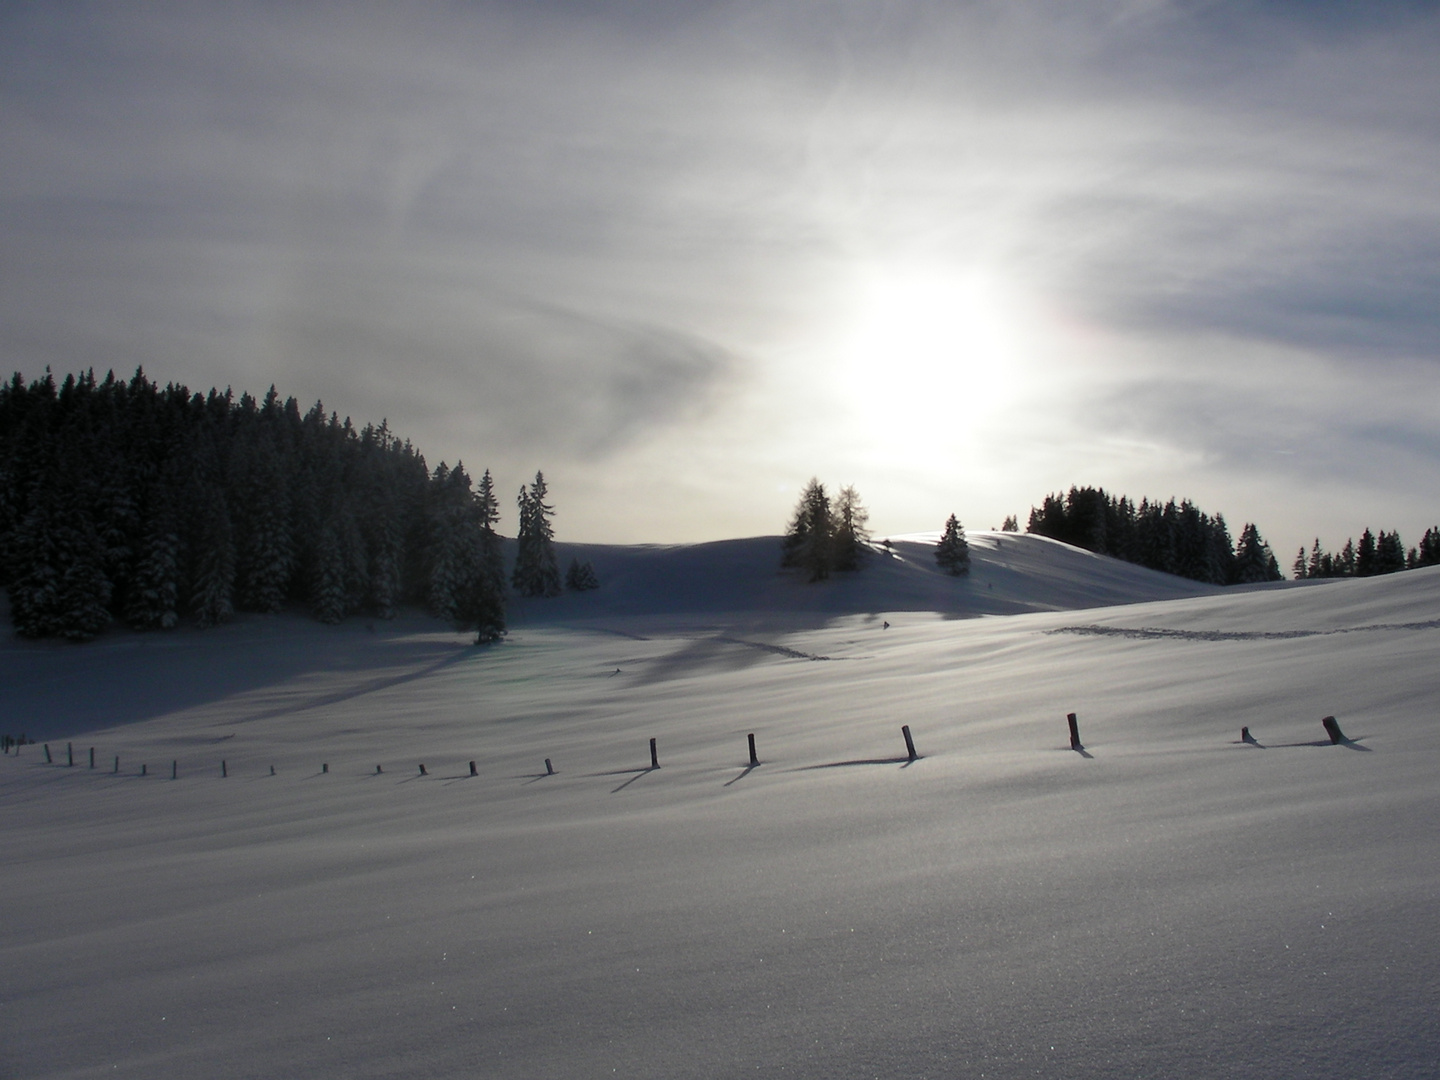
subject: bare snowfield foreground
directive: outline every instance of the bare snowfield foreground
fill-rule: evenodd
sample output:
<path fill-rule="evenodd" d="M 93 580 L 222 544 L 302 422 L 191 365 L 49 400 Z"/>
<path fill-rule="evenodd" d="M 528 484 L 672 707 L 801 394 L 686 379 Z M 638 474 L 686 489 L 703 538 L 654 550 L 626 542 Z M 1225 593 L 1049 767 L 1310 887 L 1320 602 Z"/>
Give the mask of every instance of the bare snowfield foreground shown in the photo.
<path fill-rule="evenodd" d="M 213 632 L 107 636 L 84 648 L 10 641 L 0 647 L 0 730 L 44 741 L 0 761 L 0 1077 L 1435 1077 L 1440 1055 L 1440 570 L 1252 591 L 1208 590 L 1031 537 L 978 535 L 970 580 L 940 578 L 914 543 L 850 581 L 808 588 L 773 573 L 774 545 L 589 551 L 605 584 L 598 593 L 520 609 L 509 641 L 482 649 L 422 618 L 327 628 L 293 617 L 245 618 Z M 1065 713 L 1077 712 L 1084 752 L 1070 750 Z M 1350 740 L 1334 746 L 1319 723 L 1332 713 Z M 900 725 L 911 727 L 920 759 L 907 761 Z"/>

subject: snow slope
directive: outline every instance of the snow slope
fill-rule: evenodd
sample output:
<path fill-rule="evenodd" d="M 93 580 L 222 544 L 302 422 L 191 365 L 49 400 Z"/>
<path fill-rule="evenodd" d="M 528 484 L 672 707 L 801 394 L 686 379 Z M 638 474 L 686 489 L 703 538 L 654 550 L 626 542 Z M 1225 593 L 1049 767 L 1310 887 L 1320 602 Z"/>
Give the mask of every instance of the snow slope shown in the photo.
<path fill-rule="evenodd" d="M 1135 568 L 1104 566 L 1110 585 L 1089 580 L 1070 548 L 1005 539 L 965 588 L 968 602 L 1030 605 L 1009 618 L 954 619 L 964 605 L 923 609 L 923 551 L 901 553 L 900 601 L 887 607 L 879 585 L 855 583 L 852 598 L 815 600 L 806 619 L 764 608 L 791 583 L 746 584 L 733 564 L 698 558 L 710 584 L 684 596 L 595 559 L 607 587 L 560 610 L 527 610 L 505 645 L 479 650 L 423 621 L 330 629 L 283 617 L 166 639 L 113 636 L 85 649 L 6 645 L 3 731 L 21 717 L 75 742 L 77 767 L 44 764 L 37 745 L 0 760 L 0 819 L 10 840 L 0 857 L 0 1076 L 91 1077 L 714 1076 L 1423 1077 L 1440 1062 L 1440 750 L 1437 735 L 1440 570 L 1246 593 L 1171 587 L 1124 606 L 1065 611 L 1064 597 L 1120 594 Z M 1352 742 L 1332 746 L 1318 721 L 1334 713 Z M 1068 749 L 1068 712 L 1078 712 L 1084 753 Z M 900 724 L 910 725 L 922 757 L 906 761 Z M 764 764 L 746 765 L 750 731 Z"/>
<path fill-rule="evenodd" d="M 598 591 L 539 603 L 518 602 L 513 613 L 517 621 L 559 622 L 622 615 L 693 617 L 763 611 L 770 624 L 783 615 L 791 625 L 817 625 L 836 614 L 906 611 L 924 611 L 966 616 L 1080 608 L 1212 594 L 1215 588 L 1102 556 L 1046 538 L 1026 534 L 983 532 L 970 534 L 972 573 L 958 579 L 939 570 L 934 559 L 935 536 L 894 538 L 888 551 L 880 543 L 862 573 L 835 575 L 822 589 L 811 586 L 799 572 L 778 569 L 781 537 L 762 537 L 674 547 L 644 546 L 559 545 L 562 569 L 572 557 L 593 562 L 602 585 Z"/>

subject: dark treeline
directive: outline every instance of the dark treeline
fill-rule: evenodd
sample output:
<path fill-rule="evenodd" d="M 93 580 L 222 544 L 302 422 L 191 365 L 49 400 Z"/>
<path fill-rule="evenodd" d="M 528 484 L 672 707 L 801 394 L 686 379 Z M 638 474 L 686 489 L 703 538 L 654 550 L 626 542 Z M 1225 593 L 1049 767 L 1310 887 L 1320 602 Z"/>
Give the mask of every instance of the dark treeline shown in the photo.
<path fill-rule="evenodd" d="M 1027 531 L 1167 573 L 1219 585 L 1281 580 L 1283 576 L 1273 555 L 1254 524 L 1246 524 L 1234 544 L 1222 515 L 1208 516 L 1187 500 L 1160 503 L 1143 500 L 1137 505 L 1126 497 L 1109 495 L 1103 489 L 1073 487 L 1064 495 L 1048 495 L 1039 508 L 1031 508 Z"/>
<path fill-rule="evenodd" d="M 1412 547 L 1406 552 L 1398 531 L 1373 533 L 1366 527 L 1358 542 L 1349 538 L 1340 551 L 1334 554 L 1324 551 L 1317 536 L 1308 555 L 1302 546 L 1292 567 L 1295 579 L 1346 577 L 1367 577 L 1440 564 L 1440 526 L 1427 529 L 1418 547 Z"/>
<path fill-rule="evenodd" d="M 319 621 L 334 623 L 356 612 L 391 618 L 401 603 L 417 604 L 488 641 L 503 633 L 505 579 L 496 500 L 488 471 L 476 486 L 460 464 L 429 469 L 417 448 L 395 437 L 384 423 L 358 430 L 317 404 L 303 415 L 293 397 L 282 401 L 272 387 L 263 400 L 213 390 L 207 395 L 152 383 L 139 370 L 130 381 L 69 375 L 58 388 L 48 373 L 27 385 L 18 374 L 0 388 L 0 586 L 8 591 L 15 630 L 25 636 L 87 640 L 115 619 L 141 629 L 167 629 L 186 619 L 204 627 L 226 620 L 235 609 L 272 613 L 293 602 L 307 605 Z M 550 547 L 543 479 L 539 474 L 529 521 Z"/>

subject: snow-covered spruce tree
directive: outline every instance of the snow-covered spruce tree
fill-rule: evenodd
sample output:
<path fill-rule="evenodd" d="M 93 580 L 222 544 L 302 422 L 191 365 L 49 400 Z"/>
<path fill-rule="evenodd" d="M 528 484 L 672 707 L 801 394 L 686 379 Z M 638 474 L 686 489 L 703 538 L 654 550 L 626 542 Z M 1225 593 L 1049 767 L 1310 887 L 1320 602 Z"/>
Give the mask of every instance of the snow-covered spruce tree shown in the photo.
<path fill-rule="evenodd" d="M 315 548 L 311 597 L 312 611 L 315 618 L 322 623 L 335 624 L 343 620 L 347 612 L 346 593 L 346 560 L 340 537 L 340 523 L 333 518 L 323 525 Z"/>
<path fill-rule="evenodd" d="M 545 502 L 547 489 L 542 472 L 538 471 L 528 491 L 522 487 L 517 500 L 519 511 L 516 560 L 512 576 L 512 584 L 521 595 L 532 597 L 554 597 L 561 593 L 561 579 L 553 547 L 553 530 L 549 520 L 555 510 Z"/>
<path fill-rule="evenodd" d="M 1234 556 L 1231 582 L 1239 584 L 1254 583 L 1282 579 L 1278 566 L 1268 546 L 1261 537 L 1254 523 L 1247 523 L 1242 530 Z"/>
<path fill-rule="evenodd" d="M 1292 579 L 1297 580 L 1302 580 L 1306 578 L 1307 574 L 1307 564 L 1306 551 L 1303 545 L 1301 545 L 1296 558 L 1292 565 Z"/>
<path fill-rule="evenodd" d="M 1407 568 L 1404 548 L 1398 531 L 1386 532 L 1382 530 L 1377 538 L 1376 569 L 1377 574 L 1388 574 L 1402 571 Z"/>
<path fill-rule="evenodd" d="M 567 589 L 577 592 L 589 591 L 599 587 L 599 582 L 592 565 L 589 561 L 582 562 L 577 558 L 573 558 L 566 572 L 565 584 Z"/>
<path fill-rule="evenodd" d="M 476 514 L 480 529 L 481 552 L 484 570 L 491 583 L 491 588 L 497 597 L 503 598 L 506 588 L 503 545 L 496 528 L 499 521 L 499 505 L 490 471 L 486 468 L 477 487 L 475 497 Z"/>
<path fill-rule="evenodd" d="M 808 582 L 816 582 L 828 578 L 834 566 L 834 526 L 830 501 L 823 485 L 813 476 L 803 490 L 790 524 L 782 541 L 782 567 L 800 569 L 806 574 Z"/>
<path fill-rule="evenodd" d="M 229 484 L 236 506 L 235 520 L 237 577 L 236 591 L 239 608 L 271 614 L 280 611 L 289 588 L 293 566 L 288 485 L 271 432 L 262 429 L 252 417 L 250 437 L 237 445 L 232 455 Z"/>
<path fill-rule="evenodd" d="M 171 629 L 177 626 L 180 588 L 180 538 L 173 511 L 164 488 L 157 484 L 151 495 L 146 531 L 139 550 L 139 555 L 125 603 L 125 619 L 135 629 Z"/>
<path fill-rule="evenodd" d="M 200 486 L 196 503 L 196 534 L 191 546 L 194 558 L 190 581 L 189 606 L 199 627 L 210 627 L 229 620 L 233 614 L 233 597 L 235 566 L 232 526 L 223 494 L 216 487 Z"/>
<path fill-rule="evenodd" d="M 497 584 L 495 573 L 486 564 L 485 520 L 489 515 L 493 533 L 493 507 L 483 506 L 483 493 L 475 493 L 461 463 L 447 473 L 442 462 L 434 474 L 439 488 L 432 499 L 433 541 L 430 599 L 431 612 L 463 630 L 475 630 L 478 644 L 498 640 L 505 632 L 503 584 Z"/>
<path fill-rule="evenodd" d="M 853 571 L 859 569 L 864 556 L 869 553 L 868 511 L 864 508 L 857 491 L 851 484 L 841 489 L 837 497 L 834 512 L 834 536 L 833 540 L 834 568 L 838 571 Z"/>
<path fill-rule="evenodd" d="M 970 567 L 970 554 L 964 530 L 956 515 L 951 514 L 946 522 L 942 536 L 936 548 L 935 557 L 938 565 L 953 577 L 968 574 Z"/>
<path fill-rule="evenodd" d="M 452 470 L 442 461 L 436 468 L 431 478 L 430 519 L 430 554 L 427 602 L 431 615 L 447 621 L 455 621 L 460 595 L 466 579 L 468 557 L 466 527 L 472 498 L 471 483 L 461 463 Z"/>
<path fill-rule="evenodd" d="M 1440 565 L 1440 526 L 1427 528 L 1416 550 L 1415 566 L 1420 567 L 1436 565 Z"/>

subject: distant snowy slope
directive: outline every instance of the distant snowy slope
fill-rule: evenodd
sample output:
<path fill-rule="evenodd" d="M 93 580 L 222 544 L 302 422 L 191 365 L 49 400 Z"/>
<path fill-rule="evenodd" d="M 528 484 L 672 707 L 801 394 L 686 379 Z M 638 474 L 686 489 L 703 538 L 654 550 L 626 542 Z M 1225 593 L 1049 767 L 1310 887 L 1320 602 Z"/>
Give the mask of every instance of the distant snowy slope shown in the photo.
<path fill-rule="evenodd" d="M 1026 534 L 982 532 L 969 535 L 973 566 L 968 576 L 952 577 L 940 570 L 934 560 L 934 540 L 894 539 L 890 555 L 878 550 L 859 572 L 837 574 L 823 583 L 808 583 L 799 572 L 779 569 L 780 537 L 760 537 L 681 546 L 559 545 L 562 567 L 573 557 L 592 561 L 602 586 L 598 591 L 548 601 L 515 603 L 515 622 L 549 622 L 617 615 L 678 615 L 765 612 L 830 615 L 891 611 L 930 611 L 953 615 L 1005 614 L 1102 606 L 1210 594 L 1212 587 L 1101 556 L 1050 539 Z"/>

